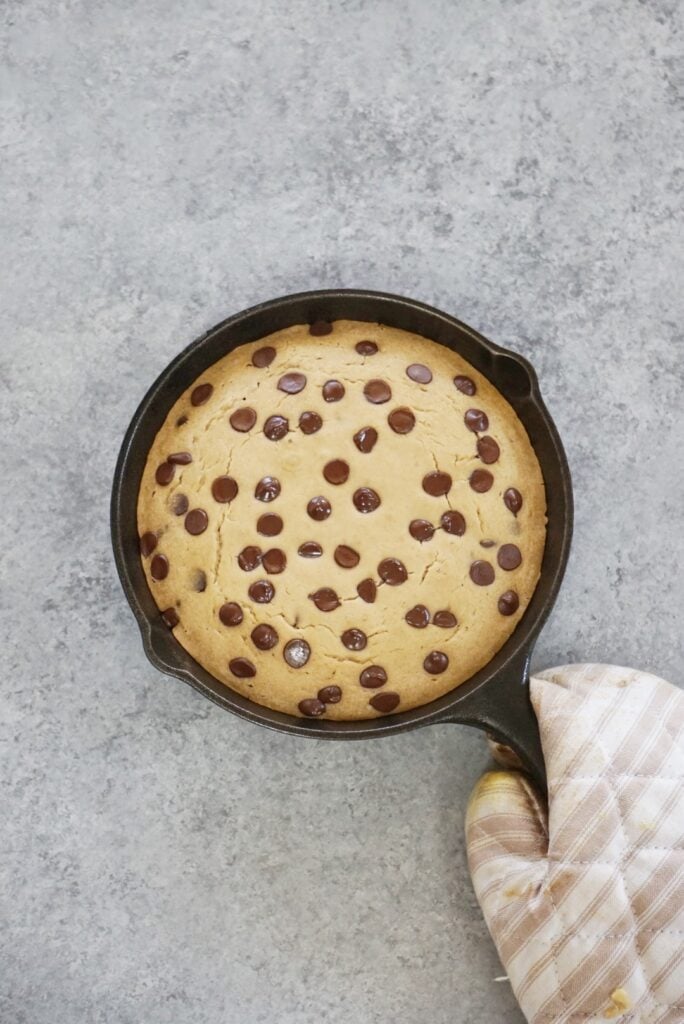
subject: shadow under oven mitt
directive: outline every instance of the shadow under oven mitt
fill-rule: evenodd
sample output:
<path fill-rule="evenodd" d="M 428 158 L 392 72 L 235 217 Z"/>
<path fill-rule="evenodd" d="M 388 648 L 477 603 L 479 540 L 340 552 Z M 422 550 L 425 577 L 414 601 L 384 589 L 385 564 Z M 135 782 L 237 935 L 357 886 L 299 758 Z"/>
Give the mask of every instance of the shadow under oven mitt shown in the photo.
<path fill-rule="evenodd" d="M 539 723 L 549 785 L 549 807 L 522 772 L 503 770 L 485 774 L 472 793 L 466 820 L 468 858 L 476 895 L 516 996 L 530 1024 L 597 1024 L 617 1019 L 623 1024 L 683 1024 L 684 1008 L 684 693 L 653 675 L 612 666 L 590 664 L 565 666 L 540 673 L 531 679 L 531 698 Z"/>

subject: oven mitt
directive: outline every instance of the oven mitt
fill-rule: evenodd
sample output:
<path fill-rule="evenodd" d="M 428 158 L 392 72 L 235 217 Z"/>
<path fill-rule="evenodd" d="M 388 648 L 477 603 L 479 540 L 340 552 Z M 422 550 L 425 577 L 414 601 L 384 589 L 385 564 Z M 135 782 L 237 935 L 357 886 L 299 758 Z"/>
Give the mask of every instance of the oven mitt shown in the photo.
<path fill-rule="evenodd" d="M 607 665 L 585 664 L 546 670 L 531 679 L 531 699 L 539 724 L 549 784 L 549 808 L 527 776 L 513 769 L 488 772 L 475 787 L 467 812 L 466 827 L 469 863 L 476 895 L 515 994 L 530 1024 L 593 1024 L 618 1019 L 624 1024 L 683 1024 L 684 1013 L 684 692 L 649 674 Z"/>

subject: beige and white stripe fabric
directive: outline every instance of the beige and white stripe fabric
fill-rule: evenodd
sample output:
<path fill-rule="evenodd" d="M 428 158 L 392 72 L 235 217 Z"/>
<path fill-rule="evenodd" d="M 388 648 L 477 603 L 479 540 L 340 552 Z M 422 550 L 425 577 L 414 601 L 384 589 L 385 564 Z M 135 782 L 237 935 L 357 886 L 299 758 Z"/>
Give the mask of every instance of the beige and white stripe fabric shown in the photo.
<path fill-rule="evenodd" d="M 530 1024 L 591 1024 L 619 1019 L 620 1024 L 684 1024 L 684 693 L 653 675 L 612 666 L 587 664 L 566 666 L 542 672 L 531 680 L 531 698 L 539 721 L 549 784 L 549 809 L 524 774 L 514 771 L 494 771 L 483 777 L 471 797 L 466 822 L 469 864 L 478 900 L 516 996 Z"/>

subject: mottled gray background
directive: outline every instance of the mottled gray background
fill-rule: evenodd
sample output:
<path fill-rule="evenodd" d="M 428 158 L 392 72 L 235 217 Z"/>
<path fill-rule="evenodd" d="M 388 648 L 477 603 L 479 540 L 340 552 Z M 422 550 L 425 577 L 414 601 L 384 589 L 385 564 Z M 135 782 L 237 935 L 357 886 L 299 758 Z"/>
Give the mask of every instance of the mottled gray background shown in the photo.
<path fill-rule="evenodd" d="M 682 682 L 684 447 L 682 9 L 675 0 L 462 0 L 234 0 L 3 0 L 0 180 L 3 212 L 0 327 L 2 703 L 0 1018 L 3 1024 L 214 1024 L 417 1024 L 517 1024 L 521 1019 L 474 899 L 465 862 L 462 822 L 468 794 L 487 762 L 480 735 L 451 726 L 351 747 L 300 741 L 245 725 L 149 667 L 113 569 L 108 530 L 109 487 L 121 435 L 147 385 L 182 346 L 219 319 L 259 300 L 309 287 L 362 286 L 401 292 L 439 305 L 532 359 L 568 450 L 576 484 L 577 522 L 573 554 L 561 598 L 536 650 L 538 667 L 587 658 L 628 663 Z"/>

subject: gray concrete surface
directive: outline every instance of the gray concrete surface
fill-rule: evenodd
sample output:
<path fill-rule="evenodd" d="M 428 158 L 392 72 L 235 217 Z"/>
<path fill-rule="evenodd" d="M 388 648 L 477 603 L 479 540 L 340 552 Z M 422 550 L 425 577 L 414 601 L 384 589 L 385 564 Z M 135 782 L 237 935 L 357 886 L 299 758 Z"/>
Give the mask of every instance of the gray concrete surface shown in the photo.
<path fill-rule="evenodd" d="M 479 735 L 451 726 L 371 744 L 340 746 L 297 741 L 243 724 L 148 666 L 113 569 L 107 523 L 110 482 L 120 437 L 152 378 L 188 340 L 227 314 L 274 295 L 310 287 L 367 285 L 434 302 L 532 359 L 568 450 L 575 478 L 578 526 L 562 598 L 537 647 L 538 667 L 590 658 L 642 666 L 682 684 L 684 447 L 682 8 L 672 0 L 545 0 L 293 0 L 144 0 L 5 0 L 0 10 L 2 49 L 0 176 L 3 214 L 0 330 L 2 702 L 1 747 L 0 1020 L 5 1024 L 214 1024 L 454 1024 L 513 1024 L 522 1020 L 478 910 L 466 869 L 462 824 L 468 793 L 488 761 Z"/>

